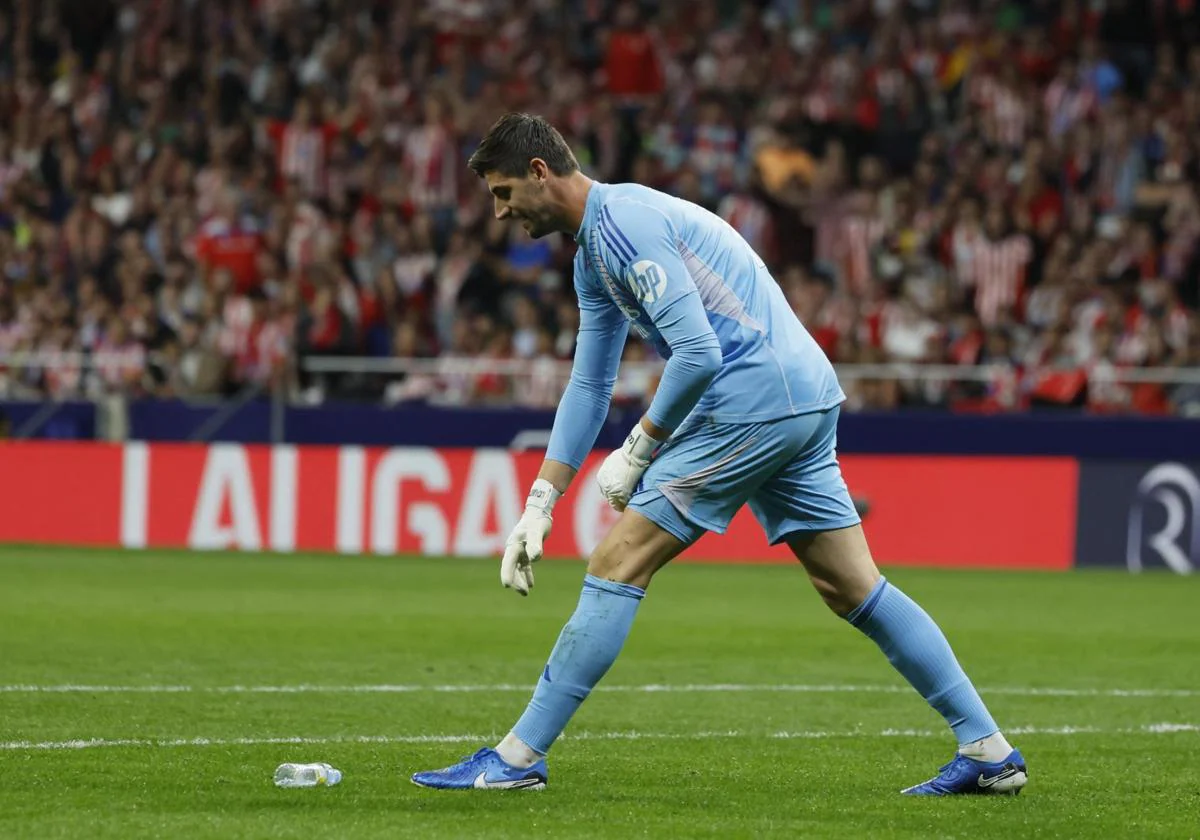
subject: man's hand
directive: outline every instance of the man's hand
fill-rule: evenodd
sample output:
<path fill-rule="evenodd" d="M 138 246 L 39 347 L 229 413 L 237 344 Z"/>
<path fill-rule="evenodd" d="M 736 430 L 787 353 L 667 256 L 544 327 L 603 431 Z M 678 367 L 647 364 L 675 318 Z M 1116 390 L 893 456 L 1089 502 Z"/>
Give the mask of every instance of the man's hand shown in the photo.
<path fill-rule="evenodd" d="M 527 499 L 525 510 L 519 521 L 507 540 L 501 567 L 501 582 L 504 587 L 516 589 L 522 596 L 526 596 L 535 583 L 531 565 L 542 558 L 544 540 L 549 535 L 552 525 L 552 508 L 561 494 L 549 481 L 540 478 L 535 481 Z"/>
<path fill-rule="evenodd" d="M 628 435 L 623 446 L 609 455 L 602 464 L 597 473 L 597 478 L 603 496 L 616 511 L 623 511 L 661 442 L 648 434 L 639 422 Z"/>

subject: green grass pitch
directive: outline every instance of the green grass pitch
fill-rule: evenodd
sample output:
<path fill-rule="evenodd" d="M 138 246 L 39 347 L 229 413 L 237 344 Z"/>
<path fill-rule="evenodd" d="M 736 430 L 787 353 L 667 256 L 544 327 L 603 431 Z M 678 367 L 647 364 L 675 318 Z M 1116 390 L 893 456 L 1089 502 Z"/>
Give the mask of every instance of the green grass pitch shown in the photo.
<path fill-rule="evenodd" d="M 406 781 L 412 771 L 443 766 L 499 736 L 514 722 L 579 591 L 581 563 L 542 562 L 534 595 L 525 600 L 499 587 L 497 561 L 89 551 L 0 548 L 0 835 L 23 838 L 322 838 L 613 837 L 1200 838 L 1200 579 L 1109 572 L 1046 574 L 889 570 L 889 576 L 935 615 L 994 713 L 1030 762 L 1031 781 L 1021 797 L 930 801 L 900 797 L 898 788 L 925 779 L 950 757 L 954 744 L 940 719 L 906 688 L 871 642 L 827 612 L 796 567 L 678 565 L 662 572 L 644 602 L 624 654 L 551 754 L 550 788 L 540 793 L 442 793 L 418 789 Z M 345 782 L 332 789 L 277 791 L 270 773 L 284 760 L 327 761 L 345 771 Z"/>

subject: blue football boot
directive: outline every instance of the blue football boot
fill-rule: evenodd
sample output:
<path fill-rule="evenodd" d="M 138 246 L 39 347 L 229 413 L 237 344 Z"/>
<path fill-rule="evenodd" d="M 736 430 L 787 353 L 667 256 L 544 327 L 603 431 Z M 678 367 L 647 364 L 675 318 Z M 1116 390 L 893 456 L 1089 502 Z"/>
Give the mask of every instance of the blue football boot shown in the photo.
<path fill-rule="evenodd" d="M 540 790 L 545 788 L 548 774 L 545 758 L 528 768 L 523 769 L 514 767 L 505 762 L 493 748 L 485 747 L 454 765 L 440 770 L 417 772 L 410 779 L 417 786 L 445 790 L 490 789 L 511 790 L 515 789 Z"/>
<path fill-rule="evenodd" d="M 903 794 L 937 796 L 968 794 L 1018 794 L 1027 782 L 1028 773 L 1025 761 L 1019 751 L 1015 749 L 1002 761 L 991 763 L 970 758 L 958 753 L 951 762 L 940 768 L 939 775 L 923 783 L 903 790 Z"/>

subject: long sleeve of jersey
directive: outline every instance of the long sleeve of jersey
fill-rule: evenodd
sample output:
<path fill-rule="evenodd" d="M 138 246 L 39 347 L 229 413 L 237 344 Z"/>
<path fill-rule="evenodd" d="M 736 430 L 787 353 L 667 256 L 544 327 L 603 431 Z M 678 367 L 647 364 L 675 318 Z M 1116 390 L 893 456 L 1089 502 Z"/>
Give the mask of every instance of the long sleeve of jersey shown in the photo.
<path fill-rule="evenodd" d="M 674 432 L 693 409 L 720 369 L 722 362 L 721 346 L 709 320 L 697 288 L 679 252 L 676 233 L 669 219 L 657 209 L 635 201 L 619 200 L 602 207 L 600 225 L 601 241 L 605 243 L 606 262 L 612 278 L 618 278 L 632 293 L 667 343 L 670 353 L 656 393 L 647 412 L 649 419 L 661 428 Z"/>
<path fill-rule="evenodd" d="M 613 389 L 629 326 L 621 312 L 601 292 L 588 286 L 583 277 L 576 276 L 575 284 L 580 310 L 580 324 L 571 376 L 557 410 L 546 455 L 547 459 L 564 463 L 577 470 L 594 445 L 600 429 L 607 416 Z"/>

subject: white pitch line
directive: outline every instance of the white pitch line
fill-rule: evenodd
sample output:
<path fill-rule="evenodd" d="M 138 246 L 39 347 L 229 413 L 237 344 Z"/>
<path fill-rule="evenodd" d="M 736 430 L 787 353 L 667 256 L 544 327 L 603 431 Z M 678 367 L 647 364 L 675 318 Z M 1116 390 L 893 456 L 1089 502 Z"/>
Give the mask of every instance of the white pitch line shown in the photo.
<path fill-rule="evenodd" d="M 305 737 L 138 739 L 79 739 L 60 741 L 22 741 L 0 742 L 0 751 L 41 750 L 75 750 L 126 747 L 153 747 L 157 748 L 227 746 L 377 744 L 485 743 L 495 741 L 499 735 L 452 734 L 444 735 L 355 736 Z M 889 729 L 874 731 L 856 729 L 839 731 L 813 730 L 789 731 L 761 734 L 733 731 L 706 731 L 693 733 L 617 732 L 585 732 L 563 736 L 564 740 L 595 741 L 755 739 L 798 740 L 873 738 L 949 738 L 945 730 Z M 1137 727 L 1109 728 L 1082 726 L 1038 727 L 1017 727 L 1006 732 L 1016 735 L 1069 736 L 1085 734 L 1163 734 L 1200 733 L 1200 724 L 1184 723 L 1155 723 Z"/>
<path fill-rule="evenodd" d="M 197 687 L 177 685 L 93 685 L 72 684 L 50 685 L 14 684 L 0 686 L 0 693 L 183 693 L 210 690 Z"/>
<path fill-rule="evenodd" d="M 26 684 L 0 685 L 0 693 L 84 693 L 88 694 L 121 693 L 305 694 L 474 693 L 530 692 L 533 683 L 523 684 L 432 685 L 410 684 L 323 685 L 317 684 L 197 686 L 179 685 L 97 685 L 75 684 L 46 685 Z M 908 694 L 912 688 L 899 685 L 841 684 L 644 684 L 640 685 L 599 685 L 594 691 L 621 693 L 857 693 Z M 1159 689 L 1032 687 L 980 687 L 980 694 L 1037 697 L 1180 698 L 1200 697 L 1200 689 Z"/>

